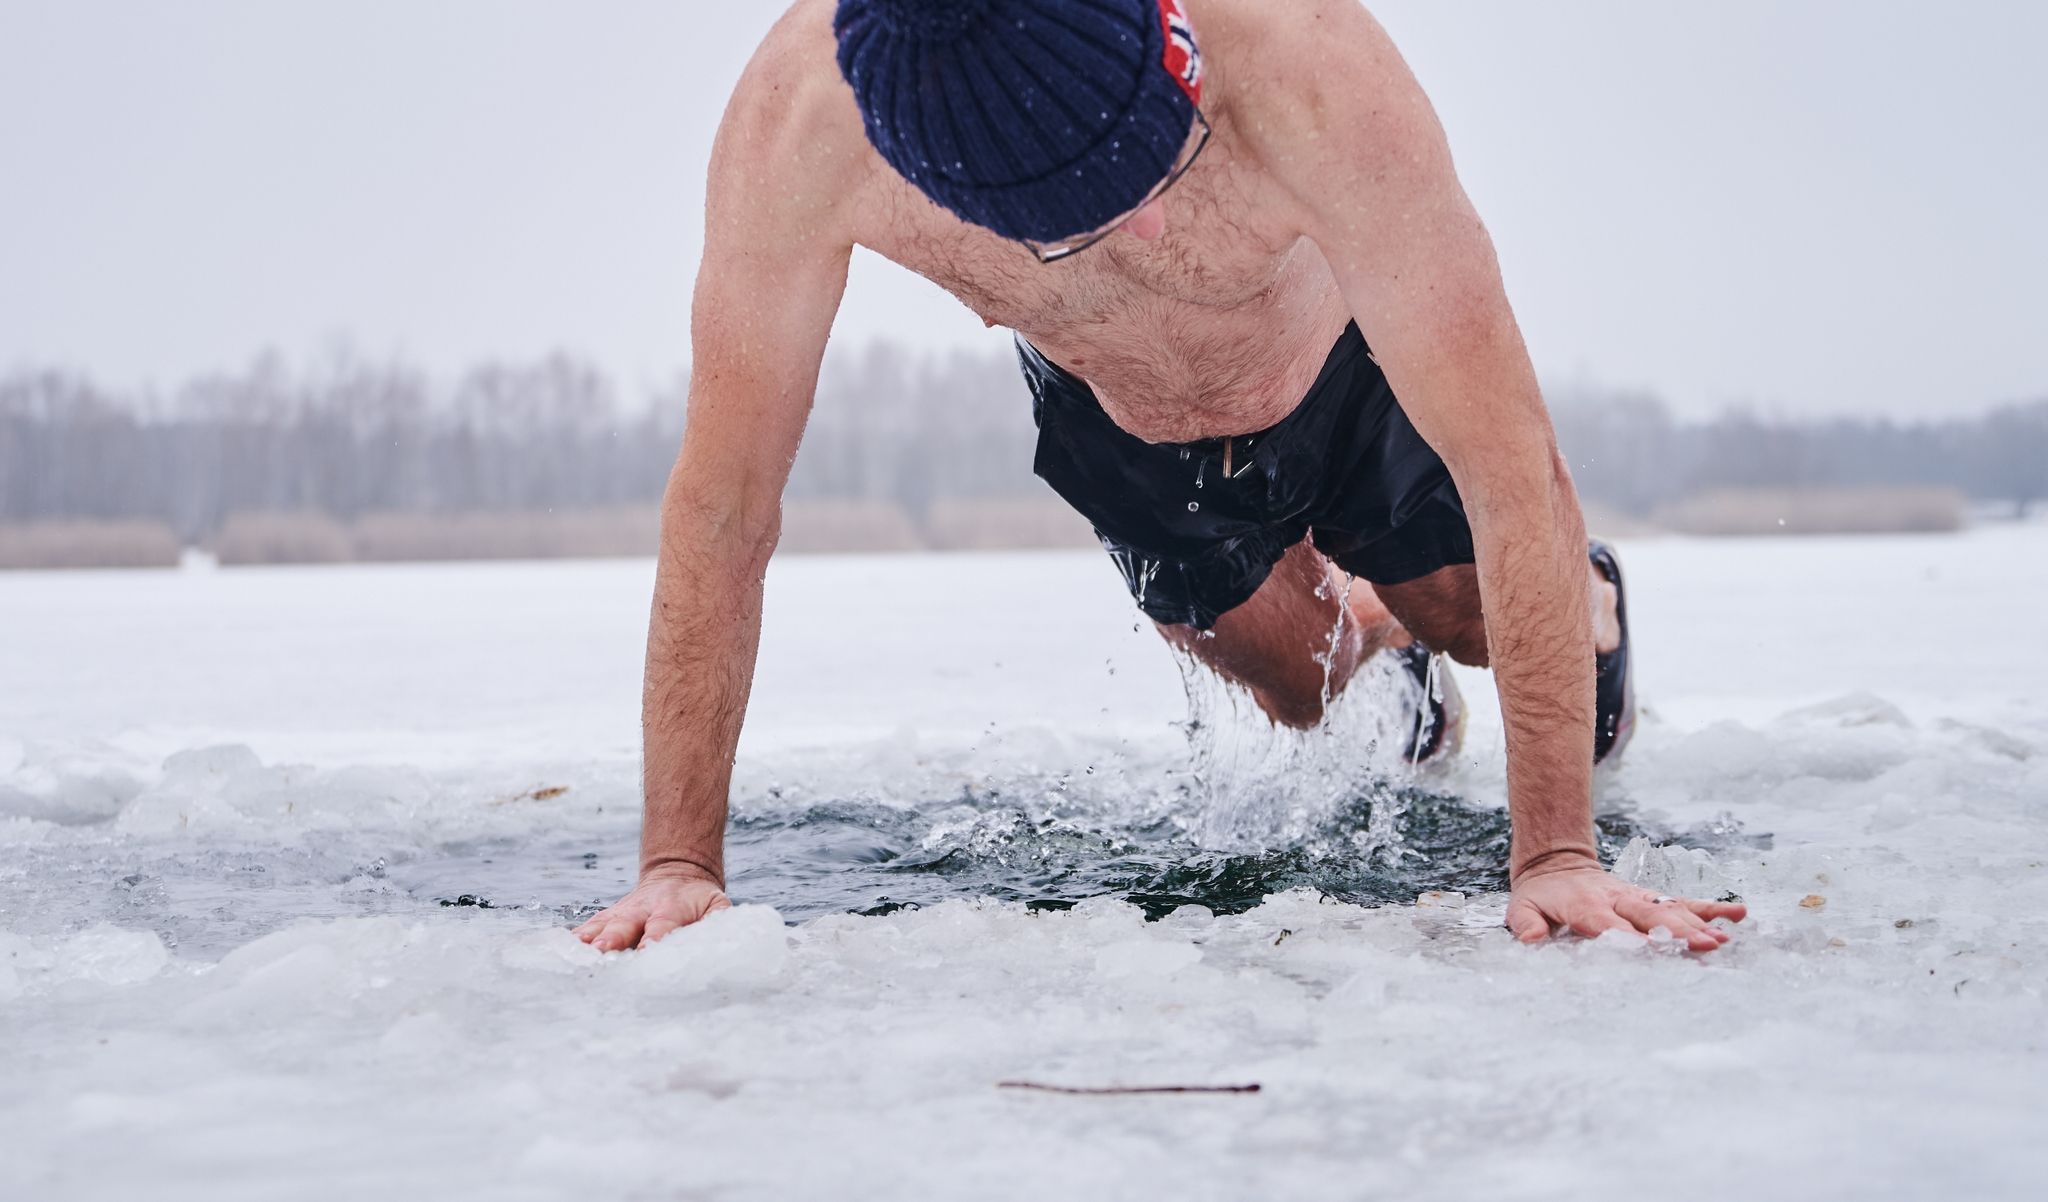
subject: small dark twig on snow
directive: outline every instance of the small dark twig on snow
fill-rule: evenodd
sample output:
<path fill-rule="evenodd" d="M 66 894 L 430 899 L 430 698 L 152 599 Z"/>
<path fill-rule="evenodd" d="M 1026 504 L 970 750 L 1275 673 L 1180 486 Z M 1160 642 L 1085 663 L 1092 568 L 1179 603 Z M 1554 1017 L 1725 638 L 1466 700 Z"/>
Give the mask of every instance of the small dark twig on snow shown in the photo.
<path fill-rule="evenodd" d="M 1075 1087 L 1024 1081 L 1004 1081 L 998 1083 L 997 1088 L 1027 1090 L 1072 1095 L 1212 1094 L 1248 1094 L 1261 1092 L 1260 1084 L 1231 1085 L 1190 1085 Z"/>

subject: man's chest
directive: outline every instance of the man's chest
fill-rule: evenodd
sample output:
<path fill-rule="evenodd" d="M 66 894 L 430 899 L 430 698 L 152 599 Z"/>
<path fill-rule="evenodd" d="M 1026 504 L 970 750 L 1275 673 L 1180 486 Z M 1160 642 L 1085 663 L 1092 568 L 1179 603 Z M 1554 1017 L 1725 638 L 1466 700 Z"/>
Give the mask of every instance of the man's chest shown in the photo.
<path fill-rule="evenodd" d="M 1180 307 L 1222 312 L 1256 304 L 1282 287 L 1302 247 L 1282 199 L 1269 193 L 1270 185 L 1218 148 L 1164 196 L 1166 228 L 1162 237 L 1148 241 L 1120 232 L 1063 261 L 1044 265 L 1025 247 L 954 219 L 901 182 L 893 180 L 874 211 L 865 245 L 942 286 L 990 323 L 1026 331 L 1119 324 Z"/>

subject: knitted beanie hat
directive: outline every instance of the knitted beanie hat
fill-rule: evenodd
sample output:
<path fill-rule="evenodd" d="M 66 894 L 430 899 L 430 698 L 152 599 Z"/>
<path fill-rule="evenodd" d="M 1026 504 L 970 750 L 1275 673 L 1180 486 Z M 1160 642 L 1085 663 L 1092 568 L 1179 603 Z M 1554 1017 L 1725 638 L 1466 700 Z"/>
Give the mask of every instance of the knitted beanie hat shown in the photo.
<path fill-rule="evenodd" d="M 835 19 L 840 69 L 857 98 L 868 138 L 882 157 L 935 202 L 968 221 L 1010 238 L 1051 241 L 1095 230 L 1131 210 L 1170 173 L 1190 134 L 1201 87 L 1201 59 L 1180 0 L 839 0 Z"/>

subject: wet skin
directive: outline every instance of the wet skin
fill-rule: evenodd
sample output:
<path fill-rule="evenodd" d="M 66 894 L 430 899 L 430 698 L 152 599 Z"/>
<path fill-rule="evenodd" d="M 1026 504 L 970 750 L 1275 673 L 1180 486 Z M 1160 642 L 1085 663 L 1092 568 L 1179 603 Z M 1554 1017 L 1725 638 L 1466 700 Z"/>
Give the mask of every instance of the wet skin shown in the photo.
<path fill-rule="evenodd" d="M 1208 64 L 1203 104 L 1215 133 L 1197 165 L 1113 238 L 1055 264 L 936 208 L 869 149 L 851 93 L 836 71 L 830 0 L 800 0 L 769 35 L 738 86 L 714 148 L 693 319 L 694 363 L 687 434 L 666 496 L 644 692 L 646 814 L 641 885 L 578 932 L 604 950 L 639 946 L 724 904 L 723 834 L 730 774 L 758 647 L 762 573 L 779 533 L 780 495 L 801 434 L 853 246 L 865 246 L 945 287 L 989 322 L 1011 327 L 1089 383 L 1118 425 L 1148 442 L 1183 441 L 1264 430 L 1294 407 L 1345 324 L 1358 321 L 1411 420 L 1449 466 L 1471 518 L 1478 562 L 1376 594 L 1385 641 L 1416 634 L 1496 673 L 1507 735 L 1512 929 L 1519 938 L 1663 929 L 1703 952 L 1727 940 L 1712 920 L 1743 918 L 1741 906 L 1657 897 L 1601 869 L 1590 816 L 1594 647 L 1613 644 L 1612 592 L 1588 572 L 1584 524 L 1483 226 L 1459 183 L 1433 110 L 1382 29 L 1354 0 L 1187 0 Z M 1314 636 L 1287 616 L 1315 610 L 1301 595 L 1252 602 L 1232 644 L 1216 639 L 1204 657 L 1277 698 Z M 1311 573 L 1275 573 L 1277 589 L 1301 587 Z"/>

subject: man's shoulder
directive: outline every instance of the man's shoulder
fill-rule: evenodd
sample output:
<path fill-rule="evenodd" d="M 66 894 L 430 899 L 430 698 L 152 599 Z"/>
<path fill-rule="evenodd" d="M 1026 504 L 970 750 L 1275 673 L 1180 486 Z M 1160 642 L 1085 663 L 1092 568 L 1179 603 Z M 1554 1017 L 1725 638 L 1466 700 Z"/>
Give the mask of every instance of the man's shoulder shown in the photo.
<path fill-rule="evenodd" d="M 1273 161 L 1308 161 L 1339 153 L 1362 165 L 1415 158 L 1441 136 L 1428 100 L 1386 31 L 1359 0 L 1202 0 L 1195 10 L 1197 33 L 1216 45 L 1220 108 L 1261 157 Z M 1201 24 L 1208 13 L 1214 33 Z"/>
<path fill-rule="evenodd" d="M 1360 0 L 1183 0 L 1193 15 L 1206 58 L 1214 59 L 1226 91 L 1223 102 L 1234 107 L 1296 107 L 1327 89 L 1370 90 L 1385 79 L 1374 69 L 1380 60 L 1395 53 L 1387 35 Z"/>
<path fill-rule="evenodd" d="M 836 43 L 833 27 L 836 0 L 795 0 L 769 29 L 753 55 L 736 91 L 736 95 L 756 88 L 817 90 L 820 81 L 837 80 Z"/>
<path fill-rule="evenodd" d="M 839 73 L 832 22 L 837 0 L 795 0 L 764 37 L 735 86 L 722 122 L 731 153 L 759 162 L 845 177 L 849 172 L 866 169 L 866 142 L 852 94 Z"/>

